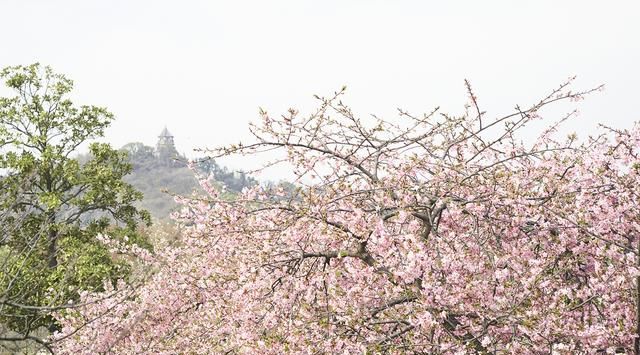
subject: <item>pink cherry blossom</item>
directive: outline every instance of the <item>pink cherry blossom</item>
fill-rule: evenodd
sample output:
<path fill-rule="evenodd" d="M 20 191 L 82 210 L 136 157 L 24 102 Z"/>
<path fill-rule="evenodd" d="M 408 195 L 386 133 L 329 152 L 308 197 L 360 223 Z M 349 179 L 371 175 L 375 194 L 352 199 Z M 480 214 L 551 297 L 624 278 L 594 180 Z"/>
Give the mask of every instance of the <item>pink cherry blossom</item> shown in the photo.
<path fill-rule="evenodd" d="M 577 101 L 590 92 L 569 92 L 567 82 L 539 102 L 493 121 L 479 110 L 469 110 L 463 118 L 433 113 L 418 116 L 402 111 L 398 120 L 359 119 L 341 101 L 342 91 L 321 101 L 319 110 L 306 118 L 292 111 L 288 118 L 273 118 L 262 111 L 262 125 L 251 126 L 256 142 L 209 151 L 213 158 L 280 148 L 299 175 L 297 188 L 285 191 L 280 187 L 247 189 L 233 201 L 224 200 L 203 180 L 208 197 L 180 200 L 184 207 L 175 217 L 185 230 L 178 244 L 157 250 L 153 258 L 144 257 L 149 276 L 139 284 L 122 282 L 100 294 L 84 294 L 84 307 L 58 314 L 64 330 L 55 335 L 60 353 L 243 353 L 250 354 L 317 353 L 552 354 L 630 353 L 637 350 L 638 255 L 640 243 L 639 182 L 640 125 L 628 130 L 604 130 L 602 135 L 579 143 L 557 137 L 554 129 L 546 129 L 532 146 L 523 144 L 517 135 L 529 121 L 543 119 L 541 109 L 551 103 Z M 479 104 L 468 83 L 471 108 Z"/>

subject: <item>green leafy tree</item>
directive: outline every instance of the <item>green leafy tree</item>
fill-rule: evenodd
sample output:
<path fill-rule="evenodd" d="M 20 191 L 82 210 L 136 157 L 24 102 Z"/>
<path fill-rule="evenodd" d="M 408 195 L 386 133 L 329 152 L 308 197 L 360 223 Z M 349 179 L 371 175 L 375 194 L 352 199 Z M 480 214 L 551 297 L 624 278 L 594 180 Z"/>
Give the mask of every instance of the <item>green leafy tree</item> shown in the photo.
<path fill-rule="evenodd" d="M 0 323 L 24 334 L 37 327 L 54 325 L 46 312 L 74 300 L 80 290 L 99 290 L 104 280 L 123 277 L 128 271 L 127 263 L 113 259 L 107 248 L 97 241 L 96 237 L 101 233 L 108 232 L 130 242 L 149 247 L 136 230 L 140 224 L 150 224 L 149 213 L 135 207 L 135 203 L 142 199 L 142 194 L 122 179 L 132 169 L 125 152 L 112 149 L 108 144 L 89 142 L 101 136 L 113 120 L 113 115 L 103 107 L 75 105 L 67 98 L 73 87 L 73 82 L 61 74 L 54 73 L 49 66 L 33 65 L 7 67 L 0 72 L 0 77 L 15 96 L 0 98 L 0 186 L 3 198 L 0 204 L 5 224 L 19 224 L 19 228 L 13 228 L 0 238 L 0 246 L 4 261 L 0 273 Z M 80 163 L 74 156 L 79 148 L 88 142 L 89 158 Z"/>
<path fill-rule="evenodd" d="M 154 148 L 147 146 L 142 143 L 138 142 L 133 142 L 127 144 L 120 148 L 121 151 L 127 152 L 130 161 L 133 166 L 134 170 L 139 169 L 149 169 L 150 165 L 157 160 L 154 154 Z"/>

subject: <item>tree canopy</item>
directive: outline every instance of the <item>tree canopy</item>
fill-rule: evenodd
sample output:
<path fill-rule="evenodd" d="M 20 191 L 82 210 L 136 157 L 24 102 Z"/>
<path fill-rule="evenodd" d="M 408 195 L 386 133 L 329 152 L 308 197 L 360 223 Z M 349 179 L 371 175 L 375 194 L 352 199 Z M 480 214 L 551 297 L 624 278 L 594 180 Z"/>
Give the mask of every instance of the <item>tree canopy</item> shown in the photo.
<path fill-rule="evenodd" d="M 14 227 L 4 231 L 0 243 L 4 259 L 0 277 L 0 315 L 2 323 L 25 334 L 40 326 L 55 326 L 47 310 L 77 299 L 80 290 L 101 290 L 104 279 L 126 277 L 127 266 L 112 260 L 108 249 L 96 241 L 97 235 L 110 229 L 112 234 L 143 245 L 144 241 L 136 232 L 137 225 L 150 222 L 148 213 L 135 207 L 134 203 L 142 198 L 142 194 L 122 180 L 131 170 L 126 154 L 113 149 L 107 144 L 90 142 L 103 135 L 114 116 L 104 107 L 81 105 L 74 105 L 68 97 L 73 88 L 73 82 L 61 74 L 55 73 L 50 67 L 34 64 L 26 66 L 14 66 L 0 70 L 0 77 L 14 96 L 0 98 L 0 186 L 3 198 L 0 202 L 0 209 L 5 217 L 4 222 Z M 74 156 L 82 145 L 88 144 L 90 158 L 81 164 Z"/>
<path fill-rule="evenodd" d="M 492 118 L 482 111 L 468 82 L 469 103 L 463 116 L 452 116 L 435 111 L 419 116 L 401 110 L 399 119 L 360 119 L 342 101 L 342 91 L 321 100 L 319 110 L 305 117 L 294 110 L 278 118 L 263 112 L 261 122 L 251 127 L 256 141 L 208 151 L 213 158 L 235 154 L 252 155 L 281 148 L 298 177 L 294 191 L 260 185 L 244 191 L 233 201 L 226 200 L 205 180 L 200 181 L 208 196 L 181 200 L 184 205 L 180 220 L 187 226 L 179 247 L 159 250 L 155 257 L 144 260 L 159 271 L 143 288 L 131 289 L 124 282 L 103 292 L 84 295 L 88 306 L 58 315 L 65 328 L 56 336 L 62 340 L 83 320 L 113 311 L 73 335 L 75 340 L 59 344 L 63 354 L 85 349 L 98 352 L 266 353 L 412 353 L 449 354 L 478 353 L 561 354 L 638 351 L 639 254 L 640 250 L 639 179 L 640 125 L 630 130 L 603 129 L 601 134 L 579 142 L 574 134 L 563 138 L 556 133 L 558 126 L 574 113 L 550 122 L 535 141 L 525 145 L 517 135 L 529 124 L 543 119 L 542 109 L 554 103 L 578 101 L 594 90 L 572 91 L 568 81 L 529 107 L 518 107 L 508 115 Z M 124 290 L 132 290 L 118 302 L 98 302 L 104 296 L 116 296 Z M 106 241 L 117 249 L 117 241 Z"/>

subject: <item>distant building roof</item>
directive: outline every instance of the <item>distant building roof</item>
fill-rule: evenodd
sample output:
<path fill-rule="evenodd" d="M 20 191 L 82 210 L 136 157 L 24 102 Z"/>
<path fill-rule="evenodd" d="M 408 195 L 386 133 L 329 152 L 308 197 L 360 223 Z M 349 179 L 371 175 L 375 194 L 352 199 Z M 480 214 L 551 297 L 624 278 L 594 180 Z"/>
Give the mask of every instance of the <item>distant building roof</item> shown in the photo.
<path fill-rule="evenodd" d="M 163 137 L 173 137 L 173 136 L 168 130 L 166 126 L 164 128 L 158 137 L 160 138 Z"/>

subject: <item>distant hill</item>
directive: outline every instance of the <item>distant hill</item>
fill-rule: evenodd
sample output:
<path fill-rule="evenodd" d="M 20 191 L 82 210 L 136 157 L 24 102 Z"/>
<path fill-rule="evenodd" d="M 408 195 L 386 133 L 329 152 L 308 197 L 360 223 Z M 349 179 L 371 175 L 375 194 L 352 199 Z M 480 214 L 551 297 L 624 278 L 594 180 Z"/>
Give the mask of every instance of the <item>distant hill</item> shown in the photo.
<path fill-rule="evenodd" d="M 194 192 L 202 192 L 193 171 L 186 166 L 187 159 L 178 153 L 174 145 L 174 138 L 165 127 L 158 138 L 158 142 L 155 148 L 137 142 L 125 144 L 120 150 L 126 151 L 133 166 L 133 172 L 125 177 L 125 181 L 131 184 L 144 194 L 144 199 L 139 205 L 150 212 L 154 218 L 161 220 L 167 219 L 171 212 L 175 211 L 178 207 L 171 194 L 190 195 Z M 256 185 L 257 181 L 242 172 L 228 170 L 220 166 L 213 159 L 197 159 L 196 171 L 203 176 L 207 176 L 214 180 L 216 184 L 225 186 L 227 190 L 231 194 L 239 192 L 245 187 Z"/>

